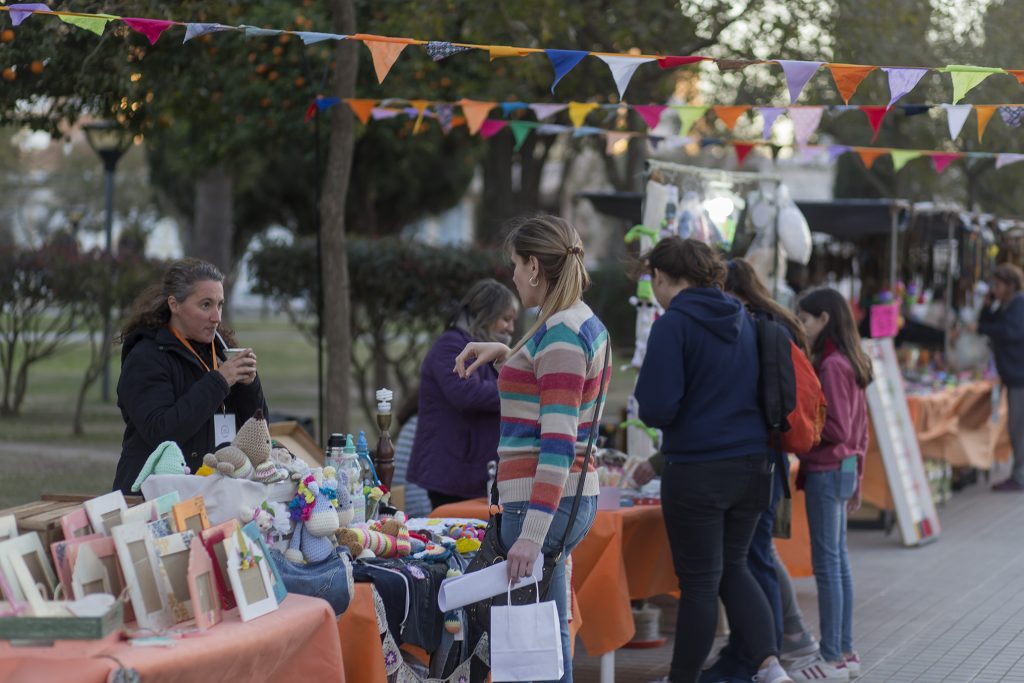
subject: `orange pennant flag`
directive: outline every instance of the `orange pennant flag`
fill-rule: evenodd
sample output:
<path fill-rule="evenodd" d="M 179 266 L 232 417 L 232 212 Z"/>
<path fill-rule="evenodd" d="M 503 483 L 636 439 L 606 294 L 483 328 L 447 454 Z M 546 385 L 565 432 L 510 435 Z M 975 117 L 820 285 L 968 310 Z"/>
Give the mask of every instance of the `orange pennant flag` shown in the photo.
<path fill-rule="evenodd" d="M 733 130 L 737 121 L 740 116 L 751 108 L 749 105 L 735 105 L 733 106 L 714 106 L 713 110 L 716 116 L 726 125 L 729 130 Z"/>
<path fill-rule="evenodd" d="M 368 123 L 373 108 L 378 104 L 378 100 L 370 99 L 345 99 L 346 102 L 363 125 Z"/>
<path fill-rule="evenodd" d="M 413 108 L 419 113 L 413 128 L 413 134 L 419 133 L 424 119 L 425 111 L 430 102 L 427 100 L 411 100 L 410 103 Z"/>
<path fill-rule="evenodd" d="M 870 169 L 879 157 L 889 154 L 889 149 L 857 148 L 856 151 L 866 168 Z"/>
<path fill-rule="evenodd" d="M 476 135 L 491 109 L 496 106 L 496 102 L 487 102 L 470 100 L 465 98 L 457 102 L 462 108 L 470 135 Z"/>
<path fill-rule="evenodd" d="M 877 69 L 877 66 L 863 65 L 835 64 L 828 64 L 836 86 L 845 103 L 848 104 L 850 99 L 860 84 L 868 74 Z"/>
<path fill-rule="evenodd" d="M 1024 70 L 1006 70 L 1007 73 L 1013 75 L 1017 79 L 1019 84 L 1024 85 Z"/>
<path fill-rule="evenodd" d="M 997 106 L 993 105 L 974 105 L 977 115 L 978 139 L 981 142 L 985 130 L 990 120 L 997 109 Z"/>
<path fill-rule="evenodd" d="M 521 48 L 505 46 L 487 46 L 490 61 L 501 58 L 520 57 L 524 57 L 531 53 L 529 50 L 525 50 Z"/>
<path fill-rule="evenodd" d="M 379 83 L 382 83 L 406 45 L 404 42 L 379 41 L 375 40 L 363 40 L 364 43 L 370 50 L 375 70 Z"/>

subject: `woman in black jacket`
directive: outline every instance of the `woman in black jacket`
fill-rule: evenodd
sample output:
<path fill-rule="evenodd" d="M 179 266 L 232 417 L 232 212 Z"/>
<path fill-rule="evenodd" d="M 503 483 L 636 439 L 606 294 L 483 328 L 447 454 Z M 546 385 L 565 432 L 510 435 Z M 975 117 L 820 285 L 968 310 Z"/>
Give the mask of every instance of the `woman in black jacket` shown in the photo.
<path fill-rule="evenodd" d="M 118 403 L 126 426 L 113 488 L 127 493 L 153 450 L 164 441 L 177 442 L 192 473 L 202 465 L 202 457 L 233 437 L 236 430 L 259 409 L 269 414 L 257 372 L 256 356 L 250 348 L 228 361 L 224 350 L 234 343 L 230 330 L 219 329 L 224 301 L 223 275 L 214 265 L 191 257 L 172 264 L 161 281 L 140 294 L 118 340 L 123 344 L 120 376 L 117 387 Z"/>

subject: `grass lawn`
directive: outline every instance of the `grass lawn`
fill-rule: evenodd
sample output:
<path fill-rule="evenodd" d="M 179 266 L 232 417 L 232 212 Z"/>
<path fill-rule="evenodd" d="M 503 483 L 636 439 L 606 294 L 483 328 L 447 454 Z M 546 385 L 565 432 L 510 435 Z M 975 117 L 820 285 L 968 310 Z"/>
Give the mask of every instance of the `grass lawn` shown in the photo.
<path fill-rule="evenodd" d="M 120 347 L 116 348 L 111 370 L 112 403 L 101 402 L 99 381 L 89 391 L 85 406 L 85 434 L 78 438 L 71 434 L 75 402 L 88 358 L 88 348 L 83 344 L 69 344 L 56 355 L 31 367 L 25 403 L 21 416 L 0 418 L 0 460 L 5 475 L 0 479 L 0 508 L 36 499 L 43 492 L 99 493 L 109 489 L 121 443 L 124 422 L 115 404 Z M 240 344 L 253 347 L 259 358 L 260 376 L 272 412 L 317 418 L 316 350 L 284 318 L 249 316 L 232 321 Z M 607 421 L 618 421 L 634 382 L 636 372 L 615 370 L 604 414 Z M 353 402 L 351 431 L 366 430 L 369 435 L 376 433 Z M 34 445 L 20 454 L 3 447 L 4 443 L 15 442 Z M 401 396 L 396 396 L 396 405 L 401 403 Z"/>

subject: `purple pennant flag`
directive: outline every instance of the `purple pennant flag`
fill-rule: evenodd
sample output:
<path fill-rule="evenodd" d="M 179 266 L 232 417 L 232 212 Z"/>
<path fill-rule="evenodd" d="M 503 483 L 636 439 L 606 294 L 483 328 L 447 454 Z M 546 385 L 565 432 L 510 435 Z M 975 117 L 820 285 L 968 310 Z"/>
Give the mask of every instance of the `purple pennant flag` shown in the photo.
<path fill-rule="evenodd" d="M 1024 108 L 1016 107 L 1008 107 L 1004 106 L 998 108 L 998 112 L 1006 125 L 1015 128 L 1020 127 L 1024 118 Z"/>
<path fill-rule="evenodd" d="M 1000 169 L 1008 165 L 1024 161 L 1024 154 L 1010 153 L 999 153 L 996 157 L 995 168 Z"/>
<path fill-rule="evenodd" d="M 558 82 L 582 60 L 590 52 L 571 50 L 546 49 L 545 52 L 552 64 L 554 71 L 554 80 L 551 87 L 552 94 Z"/>
<path fill-rule="evenodd" d="M 795 132 L 795 136 L 798 146 L 802 147 L 806 146 L 811 136 L 815 133 L 819 126 L 823 115 L 823 107 L 797 107 L 788 109 L 788 115 L 794 125 Z"/>
<path fill-rule="evenodd" d="M 851 151 L 850 147 L 843 145 L 829 145 L 828 149 L 829 161 L 830 163 L 835 162 L 838 157 L 847 152 Z"/>
<path fill-rule="evenodd" d="M 230 30 L 231 27 L 215 23 L 190 23 L 186 25 L 186 33 L 183 42 L 184 44 L 195 38 L 204 35 L 215 32 Z"/>
<path fill-rule="evenodd" d="M 566 109 L 568 105 L 564 104 L 535 103 L 529 105 L 534 112 L 538 121 L 545 120 Z"/>
<path fill-rule="evenodd" d="M 771 130 L 778 116 L 786 110 L 780 107 L 758 107 L 756 108 L 760 113 L 764 121 L 763 134 L 763 139 L 768 140 L 771 134 Z"/>
<path fill-rule="evenodd" d="M 454 108 L 452 105 L 444 104 L 435 104 L 434 107 L 439 122 L 443 132 L 446 135 L 453 129 Z"/>
<path fill-rule="evenodd" d="M 371 115 L 373 120 L 380 120 L 393 118 L 402 113 L 401 111 L 392 109 L 383 109 L 378 107 L 372 108 Z"/>
<path fill-rule="evenodd" d="M 803 89 L 809 80 L 824 62 L 819 62 L 784 60 L 776 60 L 776 62 L 782 66 L 787 80 L 787 84 L 790 96 L 791 104 L 795 103 Z"/>
<path fill-rule="evenodd" d="M 890 109 L 894 103 L 912 90 L 929 70 L 925 68 L 906 68 L 884 67 L 881 70 L 887 72 L 891 97 L 888 106 Z"/>
<path fill-rule="evenodd" d="M 17 27 L 26 19 L 37 10 L 44 11 L 51 11 L 47 5 L 40 3 L 20 3 L 9 5 L 9 13 L 13 26 Z"/>

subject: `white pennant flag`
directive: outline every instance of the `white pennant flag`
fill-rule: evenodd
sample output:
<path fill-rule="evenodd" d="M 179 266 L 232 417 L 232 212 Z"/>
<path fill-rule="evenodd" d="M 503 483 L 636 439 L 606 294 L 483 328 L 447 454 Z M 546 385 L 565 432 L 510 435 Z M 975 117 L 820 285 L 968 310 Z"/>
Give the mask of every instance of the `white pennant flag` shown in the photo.
<path fill-rule="evenodd" d="M 798 146 L 802 147 L 806 146 L 810 138 L 816 131 L 820 125 L 824 109 L 823 107 L 790 107 L 787 112 L 789 117 L 793 124 L 795 136 Z"/>
<path fill-rule="evenodd" d="M 951 140 L 955 140 L 959 135 L 973 107 L 969 104 L 941 104 L 942 108 L 946 111 L 948 122 L 949 132 Z"/>
<path fill-rule="evenodd" d="M 536 103 L 529 106 L 534 112 L 538 121 L 542 121 L 553 116 L 567 108 L 567 104 L 558 104 Z"/>
<path fill-rule="evenodd" d="M 644 63 L 655 61 L 653 58 L 641 58 L 622 56 L 611 56 L 595 55 L 607 64 L 611 72 L 619 93 L 620 99 L 624 99 L 624 94 L 638 66 Z"/>
<path fill-rule="evenodd" d="M 1024 161 L 1024 154 L 1010 153 L 1001 153 L 996 156 L 995 168 L 1000 169 L 1008 165 L 1022 161 Z"/>

